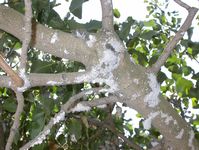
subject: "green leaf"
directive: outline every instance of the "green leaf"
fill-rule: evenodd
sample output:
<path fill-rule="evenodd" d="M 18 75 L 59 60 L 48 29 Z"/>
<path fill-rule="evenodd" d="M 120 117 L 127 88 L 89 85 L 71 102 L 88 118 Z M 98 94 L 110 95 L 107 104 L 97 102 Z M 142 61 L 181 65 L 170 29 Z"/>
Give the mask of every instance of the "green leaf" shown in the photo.
<path fill-rule="evenodd" d="M 146 40 L 151 40 L 152 37 L 157 34 L 157 32 L 152 30 L 148 30 L 150 31 L 145 31 L 139 36 L 142 38 Z"/>
<path fill-rule="evenodd" d="M 32 139 L 38 135 L 42 130 L 45 124 L 45 117 L 44 112 L 40 112 L 41 110 L 39 112 L 39 109 L 37 109 L 33 112 L 33 116 L 32 121 L 30 127 L 31 125 L 30 130 L 30 138 Z"/>
<path fill-rule="evenodd" d="M 3 108 L 4 109 L 9 112 L 14 113 L 15 112 L 17 107 L 16 100 L 11 98 L 9 98 L 5 100 L 2 106 Z"/>
<path fill-rule="evenodd" d="M 82 18 L 82 4 L 87 1 L 89 0 L 72 0 L 72 1 L 69 8 L 70 12 L 74 15 L 80 19 Z"/>
<path fill-rule="evenodd" d="M 192 101 L 192 105 L 194 109 L 198 109 L 199 107 L 199 103 L 198 105 L 199 100 L 197 98 L 193 98 L 191 99 Z"/>
<path fill-rule="evenodd" d="M 82 131 L 82 125 L 80 121 L 76 119 L 72 118 L 73 119 L 70 119 L 68 126 L 70 136 L 71 135 L 75 135 L 75 137 L 78 141 L 81 137 Z"/>
<path fill-rule="evenodd" d="M 166 74 L 160 71 L 159 70 L 157 77 L 157 79 L 160 84 L 167 79 L 167 78 Z"/>
<path fill-rule="evenodd" d="M 178 78 L 176 84 L 176 89 L 178 93 L 189 95 L 188 94 L 189 91 L 193 85 L 193 83 L 191 81 L 181 77 L 182 78 Z"/>
<path fill-rule="evenodd" d="M 117 18 L 121 17 L 120 16 L 120 13 L 118 9 L 114 9 L 113 12 L 114 12 L 114 16 Z"/>
<path fill-rule="evenodd" d="M 52 67 L 53 63 L 51 62 L 44 61 L 38 60 L 34 60 L 33 62 L 32 60 L 31 73 L 52 73 Z"/>
<path fill-rule="evenodd" d="M 156 24 L 155 20 L 148 20 L 150 21 L 146 21 L 142 22 L 144 23 L 144 26 L 149 27 L 155 27 L 156 25 Z"/>

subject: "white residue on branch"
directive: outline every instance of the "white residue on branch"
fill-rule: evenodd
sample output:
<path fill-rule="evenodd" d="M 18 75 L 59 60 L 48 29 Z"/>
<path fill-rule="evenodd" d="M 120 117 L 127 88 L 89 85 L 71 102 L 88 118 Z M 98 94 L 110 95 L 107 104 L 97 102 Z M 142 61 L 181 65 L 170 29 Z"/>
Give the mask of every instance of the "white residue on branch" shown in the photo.
<path fill-rule="evenodd" d="M 95 36 L 91 35 L 89 35 L 89 40 L 86 41 L 88 47 L 91 47 L 89 48 L 93 47 L 93 46 L 96 41 L 96 40 Z"/>
<path fill-rule="evenodd" d="M 24 83 L 25 84 L 21 87 L 19 87 L 18 86 L 17 91 L 22 92 L 23 92 L 30 87 L 30 82 L 26 75 L 25 70 L 26 69 L 20 69 L 19 72 L 19 76 L 23 79 Z"/>
<path fill-rule="evenodd" d="M 158 105 L 160 101 L 159 97 L 158 97 L 160 93 L 160 86 L 157 81 L 156 76 L 152 73 L 148 74 L 147 75 L 149 80 L 148 82 L 151 89 L 151 92 L 145 96 L 144 101 L 145 102 L 147 103 L 149 107 L 154 107 Z"/>
<path fill-rule="evenodd" d="M 36 145 L 40 144 L 45 140 L 47 136 L 50 132 L 50 130 L 46 130 L 44 133 L 43 131 L 41 135 L 38 135 L 38 139 L 37 137 L 36 141 L 33 142 L 30 146 L 30 147 L 34 147 Z"/>
<path fill-rule="evenodd" d="M 53 120 L 53 124 L 56 124 L 61 121 L 65 119 L 65 112 L 63 111 L 61 112 L 54 117 Z"/>
<path fill-rule="evenodd" d="M 151 128 L 151 124 L 153 119 L 158 115 L 159 115 L 160 112 L 153 112 L 155 113 L 151 113 L 149 114 L 147 119 L 143 121 L 143 122 L 144 129 L 148 129 L 147 130 Z"/>
<path fill-rule="evenodd" d="M 95 65 L 97 66 L 92 67 L 91 71 L 87 74 L 76 78 L 77 83 L 78 82 L 83 81 L 89 81 L 95 83 L 105 83 L 109 86 L 110 86 L 109 92 L 113 92 L 118 90 L 118 85 L 115 80 L 113 75 L 113 71 L 119 66 L 120 58 L 118 52 L 121 52 L 122 48 L 121 44 L 118 42 L 117 44 L 116 41 L 111 38 L 109 39 L 108 39 L 103 43 L 103 51 L 102 56 L 99 61 L 99 64 Z M 107 45 L 108 43 L 109 47 L 107 49 Z"/>
<path fill-rule="evenodd" d="M 50 43 L 54 44 L 57 40 L 58 42 L 58 35 L 56 31 L 52 36 L 51 39 Z"/>
<path fill-rule="evenodd" d="M 89 111 L 91 108 L 88 106 L 86 106 L 80 103 L 78 103 L 75 107 L 71 109 L 72 114 L 73 113 L 76 112 Z"/>
<path fill-rule="evenodd" d="M 50 81 L 49 81 L 45 84 L 50 85 L 60 85 L 64 83 L 62 82 Z"/>

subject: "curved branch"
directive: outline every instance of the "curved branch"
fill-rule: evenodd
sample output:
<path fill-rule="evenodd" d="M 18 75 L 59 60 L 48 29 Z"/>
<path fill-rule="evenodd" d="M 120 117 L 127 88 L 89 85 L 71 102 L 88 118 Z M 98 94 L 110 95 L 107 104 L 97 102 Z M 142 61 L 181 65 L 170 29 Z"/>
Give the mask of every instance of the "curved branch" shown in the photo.
<path fill-rule="evenodd" d="M 7 141 L 5 150 L 10 150 L 11 148 L 11 146 L 12 144 L 17 131 L 20 125 L 20 116 L 23 110 L 24 104 L 24 98 L 22 93 L 16 92 L 16 98 L 18 103 L 16 112 L 14 116 L 14 122 L 10 130 L 10 133 Z"/>
<path fill-rule="evenodd" d="M 61 111 L 58 113 L 52 118 L 51 119 L 47 125 L 45 127 L 42 132 L 39 133 L 39 135 L 37 135 L 34 139 L 30 141 L 20 148 L 20 150 L 27 150 L 36 145 L 40 144 L 45 140 L 47 135 L 50 133 L 50 129 L 56 124 L 65 119 L 65 112 Z"/>
<path fill-rule="evenodd" d="M 90 59 L 96 56 L 95 51 L 91 48 L 93 43 L 95 42 L 95 37 L 93 37 L 87 41 L 85 43 L 85 40 L 81 38 L 75 36 L 75 35 L 52 29 L 47 27 L 40 24 L 36 24 L 34 28 L 33 35 L 32 39 L 36 39 L 33 41 L 31 46 L 43 51 L 44 52 L 49 53 L 55 56 L 72 60 L 75 60 L 81 62 L 86 65 L 88 65 L 88 66 L 93 63 L 90 61 L 94 59 Z M 0 29 L 1 29 L 11 34 L 16 37 L 22 41 L 23 39 L 24 33 L 23 35 L 24 16 L 18 12 L 10 8 L 0 5 Z"/>
<path fill-rule="evenodd" d="M 112 0 L 100 0 L 101 4 L 102 12 L 102 28 L 106 30 L 113 31 L 114 31 L 113 24 L 113 9 Z"/>
<path fill-rule="evenodd" d="M 167 44 L 164 50 L 163 51 L 163 52 L 156 62 L 156 63 L 152 65 L 149 69 L 149 71 L 154 72 L 152 73 L 157 73 L 164 64 L 169 56 L 172 52 L 178 42 L 181 40 L 185 33 L 190 27 L 192 23 L 193 19 L 195 16 L 198 10 L 197 8 L 191 8 L 187 11 L 189 12 L 187 17 L 183 24 L 180 28 L 178 32 L 176 34 Z"/>

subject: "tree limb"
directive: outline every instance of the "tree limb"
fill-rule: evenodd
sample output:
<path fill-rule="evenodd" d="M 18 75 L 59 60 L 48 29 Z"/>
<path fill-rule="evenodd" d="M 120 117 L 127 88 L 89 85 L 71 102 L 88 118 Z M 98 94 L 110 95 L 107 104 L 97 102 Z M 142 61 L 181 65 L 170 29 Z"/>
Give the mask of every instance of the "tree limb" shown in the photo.
<path fill-rule="evenodd" d="M 63 85 L 74 84 L 78 84 L 86 82 L 90 82 L 90 80 L 81 79 L 80 77 L 88 75 L 87 74 L 87 72 L 73 72 L 69 73 L 60 73 L 54 74 L 36 73 L 32 73 L 25 76 L 28 78 L 30 85 L 28 88 L 32 87 L 41 86 Z M 10 84 L 12 80 L 10 80 L 10 78 L 6 76 L 0 76 L 0 83 L 1 87 L 11 88 L 11 84 Z"/>
<path fill-rule="evenodd" d="M 179 0 L 174 0 L 176 1 L 183 7 L 185 7 L 188 11 L 188 17 L 187 15 L 186 19 L 178 31 L 175 35 L 167 44 L 161 55 L 156 62 L 156 63 L 151 66 L 148 70 L 154 73 L 158 73 L 159 69 L 160 71 L 161 66 L 165 63 L 167 59 L 170 55 L 178 42 L 181 40 L 185 33 L 190 27 L 192 23 L 193 19 L 195 16 L 198 10 L 197 8 L 190 7 Z"/>
<path fill-rule="evenodd" d="M 19 92 L 15 92 L 16 94 L 16 98 L 18 103 L 16 112 L 15 113 L 14 118 L 14 122 L 10 130 L 10 133 L 7 141 L 5 150 L 10 150 L 15 136 L 17 131 L 18 131 L 18 129 L 20 125 L 20 116 L 23 110 L 24 104 L 24 99 L 23 94 Z"/>
<path fill-rule="evenodd" d="M 99 0 L 101 1 L 102 15 L 102 28 L 106 30 L 113 31 L 114 31 L 113 24 L 113 9 L 112 0 Z"/>
<path fill-rule="evenodd" d="M 72 34 L 67 33 L 49 28 L 40 24 L 36 24 L 34 33 L 32 34 L 37 37 L 31 37 L 36 40 L 34 42 L 33 41 L 31 46 L 43 51 L 44 52 L 51 54 L 58 57 L 77 61 L 81 62 L 87 66 L 91 64 L 94 59 L 92 58 L 96 57 L 96 55 L 95 51 L 91 48 L 95 41 L 94 39 L 95 39 L 94 35 L 87 41 Z M 23 32 L 24 32 L 23 28 L 24 22 L 24 16 L 18 12 L 12 9 L 2 5 L 0 5 L 0 29 L 1 29 L 13 35 L 22 41 L 24 36 Z"/>
<path fill-rule="evenodd" d="M 25 6 L 25 10 L 26 8 L 25 12 L 24 21 L 25 25 L 23 29 L 24 29 L 23 35 L 24 34 L 22 42 L 21 56 L 20 59 L 20 70 L 24 69 L 26 71 L 27 56 L 27 52 L 29 47 L 29 44 L 31 40 L 32 26 L 32 22 L 31 24 L 32 18 L 32 6 L 31 8 L 32 3 L 31 0 L 24 0 Z"/>

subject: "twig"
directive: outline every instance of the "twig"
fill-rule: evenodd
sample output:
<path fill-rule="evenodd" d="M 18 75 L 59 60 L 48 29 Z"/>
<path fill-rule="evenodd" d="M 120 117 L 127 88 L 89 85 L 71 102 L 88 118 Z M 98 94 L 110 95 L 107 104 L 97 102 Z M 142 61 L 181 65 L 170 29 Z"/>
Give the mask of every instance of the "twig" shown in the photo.
<path fill-rule="evenodd" d="M 101 1 L 102 13 L 102 28 L 106 30 L 113 31 L 114 31 L 113 24 L 113 9 L 112 0 L 99 0 Z"/>
<path fill-rule="evenodd" d="M 158 72 L 163 64 L 164 64 L 169 56 L 172 52 L 176 45 L 182 38 L 183 37 L 185 32 L 188 30 L 192 23 L 193 19 L 195 16 L 198 10 L 197 8 L 191 7 L 190 7 L 179 0 L 175 0 L 179 5 L 187 9 L 188 11 L 188 15 L 186 19 L 176 34 L 167 44 L 163 52 L 156 62 L 156 63 L 151 66 L 148 70 L 151 72 L 155 73 L 159 73 Z"/>
<path fill-rule="evenodd" d="M 24 82 L 23 83 L 23 79 L 21 79 L 17 73 L 13 71 L 11 67 L 7 64 L 2 55 L 0 53 L 0 67 L 3 71 L 7 73 L 7 74 L 11 79 L 14 83 L 15 85 L 15 86 L 19 87 L 23 86 Z"/>
<path fill-rule="evenodd" d="M 111 132 L 115 134 L 121 138 L 131 147 L 137 150 L 141 150 L 141 148 L 136 144 L 131 141 L 127 138 L 121 133 L 107 123 L 105 122 L 101 122 L 95 119 L 93 119 L 89 118 L 88 120 L 89 122 L 98 126 L 102 127 L 102 126 L 109 129 Z"/>
<path fill-rule="evenodd" d="M 56 116 L 52 118 L 51 119 L 48 124 L 49 125 L 46 125 L 42 132 L 38 133 L 40 134 L 38 135 L 32 140 L 27 143 L 22 147 L 21 146 L 20 150 L 27 150 L 32 147 L 36 145 L 41 144 L 46 138 L 46 137 L 50 132 L 50 130 L 53 126 L 54 125 L 65 119 L 65 112 L 61 110 L 58 114 L 54 115 Z"/>
<path fill-rule="evenodd" d="M 5 150 L 10 150 L 11 148 L 11 146 L 13 142 L 15 135 L 19 127 L 20 123 L 20 116 L 23 110 L 24 104 L 24 98 L 22 93 L 18 92 L 16 92 L 16 98 L 18 103 L 16 112 L 15 113 L 14 118 L 14 122 L 10 130 L 10 133 L 7 141 Z"/>
<path fill-rule="evenodd" d="M 103 105 L 109 104 L 117 102 L 118 102 L 122 101 L 116 96 L 111 96 L 107 97 L 101 98 L 97 100 L 87 101 L 83 101 L 79 103 L 85 106 L 94 107 L 98 107 L 102 106 L 103 108 Z"/>
<path fill-rule="evenodd" d="M 24 29 L 24 38 L 22 42 L 23 42 L 22 45 L 21 55 L 20 62 L 20 69 L 24 69 L 26 70 L 27 54 L 28 49 L 31 38 L 31 34 L 32 30 L 31 32 L 32 25 L 31 21 L 32 19 L 32 15 L 31 0 L 26 0 L 24 1 L 25 3 L 25 14 L 24 21 L 25 25 L 23 29 Z"/>
<path fill-rule="evenodd" d="M 42 143 L 44 139 L 45 140 L 47 135 L 50 133 L 50 129 L 56 124 L 65 118 L 65 113 L 69 113 L 74 110 L 74 106 L 75 108 L 77 104 L 82 104 L 88 107 L 93 107 L 99 105 L 106 104 L 110 101 L 106 98 L 103 98 L 101 103 L 101 99 L 99 99 L 96 103 L 96 99 L 95 102 L 90 101 L 86 103 L 85 101 L 84 103 L 82 102 L 78 103 L 80 98 L 85 97 L 85 96 L 90 94 L 91 92 L 96 93 L 100 93 L 100 90 L 103 88 L 93 88 L 95 89 L 86 90 L 79 93 L 71 97 L 65 104 L 61 106 L 61 111 L 53 118 L 50 121 L 45 127 L 43 131 L 37 136 L 32 140 L 30 141 L 22 147 L 21 146 L 20 150 L 26 150 L 33 146 Z M 115 102 L 116 100 L 112 98 L 110 99 L 113 99 L 109 102 Z M 118 102 L 118 99 L 117 100 Z"/>

